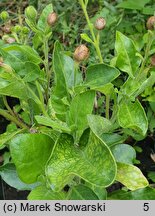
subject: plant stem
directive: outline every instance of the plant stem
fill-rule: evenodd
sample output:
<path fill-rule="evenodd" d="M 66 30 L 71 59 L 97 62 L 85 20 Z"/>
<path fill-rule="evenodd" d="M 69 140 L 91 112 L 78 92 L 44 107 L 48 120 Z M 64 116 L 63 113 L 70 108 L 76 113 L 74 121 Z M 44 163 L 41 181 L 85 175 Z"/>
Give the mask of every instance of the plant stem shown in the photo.
<path fill-rule="evenodd" d="M 102 62 L 103 64 L 103 59 L 101 53 L 101 51 L 99 45 L 99 41 L 96 37 L 94 32 L 92 23 L 91 23 L 87 12 L 87 8 L 83 1 L 84 0 L 81 0 L 79 1 L 83 10 L 87 23 L 91 34 L 93 39 L 93 44 L 95 48 L 101 64 Z"/>
<path fill-rule="evenodd" d="M 48 52 L 48 40 L 49 39 L 45 38 L 43 46 L 44 48 L 44 54 L 45 58 L 44 63 L 47 79 L 47 83 L 46 94 L 46 99 L 48 102 L 49 95 L 50 81 L 51 73 L 49 67 Z"/>
<path fill-rule="evenodd" d="M 106 118 L 109 119 L 109 114 L 110 100 L 110 95 L 106 95 Z"/>
<path fill-rule="evenodd" d="M 94 32 L 92 23 L 91 23 L 87 12 L 87 8 L 86 5 L 85 5 L 83 0 L 79 0 L 79 2 L 83 10 L 88 26 L 93 39 L 93 44 L 96 50 L 96 52 L 98 56 L 100 63 L 103 63 L 103 60 L 99 44 L 100 44 L 99 41 L 100 41 L 99 38 L 99 31 L 97 36 L 98 37 L 96 37 Z M 110 104 L 109 106 L 110 102 L 110 95 L 106 95 L 106 118 L 109 119 L 109 110 Z"/>
<path fill-rule="evenodd" d="M 74 62 L 74 86 L 76 86 L 77 72 L 78 74 L 79 63 L 75 61 Z"/>
<path fill-rule="evenodd" d="M 1 115 L 7 119 L 13 122 L 21 128 L 28 129 L 30 128 L 24 123 L 18 119 L 14 116 L 10 115 L 6 110 L 0 109 L 0 115 Z"/>
<path fill-rule="evenodd" d="M 95 46 L 96 50 L 97 53 L 101 64 L 102 62 L 103 64 L 103 60 L 100 49 L 99 44 L 96 42 Z"/>
<path fill-rule="evenodd" d="M 145 53 L 143 61 L 139 71 L 138 76 L 139 78 L 139 75 L 143 73 L 147 60 L 149 56 L 149 52 L 151 48 L 152 44 L 154 40 L 154 34 L 151 33 L 153 32 L 149 32 L 149 38 L 145 51 Z"/>
<path fill-rule="evenodd" d="M 40 99 L 38 97 L 32 90 L 28 85 L 26 86 L 31 95 L 33 96 L 33 100 L 39 105 L 41 110 L 42 110 L 43 114 L 48 117 L 48 115 L 45 109 L 44 104 L 45 103 L 42 103 Z"/>
<path fill-rule="evenodd" d="M 3 101 L 5 106 L 12 116 L 15 116 L 15 114 L 11 108 L 10 107 L 7 101 L 7 100 L 6 96 L 3 96 Z"/>
<path fill-rule="evenodd" d="M 44 99 L 41 89 L 41 88 L 38 82 L 36 80 L 35 84 L 36 82 L 36 85 L 38 92 L 41 104 L 40 102 L 40 106 L 42 110 L 43 112 L 43 113 L 47 118 L 48 116 L 48 115 L 45 108 Z"/>

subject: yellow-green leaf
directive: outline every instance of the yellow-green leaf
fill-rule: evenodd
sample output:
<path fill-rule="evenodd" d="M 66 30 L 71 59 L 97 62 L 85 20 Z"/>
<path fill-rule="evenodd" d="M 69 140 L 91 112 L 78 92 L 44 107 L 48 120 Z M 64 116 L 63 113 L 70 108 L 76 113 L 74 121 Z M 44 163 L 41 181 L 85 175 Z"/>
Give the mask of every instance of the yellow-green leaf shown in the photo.
<path fill-rule="evenodd" d="M 132 190 L 136 190 L 138 189 L 147 187 L 149 184 L 147 180 L 140 170 L 140 169 L 135 166 L 129 164 L 121 163 L 118 162 L 117 165 L 117 173 L 116 180 L 120 182 L 124 185 L 129 189 Z"/>

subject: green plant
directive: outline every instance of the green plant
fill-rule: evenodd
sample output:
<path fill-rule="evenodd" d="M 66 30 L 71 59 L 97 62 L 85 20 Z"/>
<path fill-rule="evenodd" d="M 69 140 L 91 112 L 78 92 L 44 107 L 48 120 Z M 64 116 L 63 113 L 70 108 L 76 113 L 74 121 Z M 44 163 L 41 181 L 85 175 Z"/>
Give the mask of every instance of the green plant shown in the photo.
<path fill-rule="evenodd" d="M 142 103 L 143 96 L 147 94 L 147 89 L 154 91 L 153 86 L 155 82 L 154 68 L 151 68 L 149 62 L 150 54 L 154 41 L 155 32 L 149 30 L 145 36 L 149 41 L 144 48 L 144 55 L 131 39 L 120 32 L 116 31 L 115 56 L 108 65 L 104 63 L 100 47 L 99 34 L 95 29 L 88 16 L 87 9 L 88 1 L 78 0 L 84 12 L 91 34 L 92 35 L 82 34 L 82 38 L 94 46 L 100 63 L 90 64 L 82 74 L 81 67 L 83 59 L 75 57 L 75 52 L 73 60 L 64 50 L 59 41 L 55 41 L 52 59 L 49 59 L 49 50 L 48 43 L 52 36 L 52 29 L 47 22 L 49 14 L 53 13 L 53 8 L 51 4 L 46 6 L 39 18 L 37 18 L 37 13 L 32 7 L 26 8 L 26 22 L 33 33 L 33 48 L 22 43 L 5 44 L 2 40 L 0 51 L 1 58 L 0 63 L 0 93 L 3 105 L 0 109 L 0 114 L 12 122 L 8 127 L 6 133 L 0 135 L 0 149 L 6 147 L 11 151 L 4 158 L 4 162 L 0 169 L 1 176 L 7 183 L 21 190 L 31 190 L 28 199 L 147 199 L 155 199 L 155 191 L 139 168 L 134 164 L 136 160 L 136 151 L 127 141 L 130 136 L 135 140 L 142 140 L 146 137 L 148 129 L 148 119 Z M 125 188 L 108 195 L 106 188 L 119 181 Z M 8 105 L 7 96 L 19 98 L 19 104 L 12 108 Z M 102 100 L 103 110 L 102 115 L 95 115 L 100 100 Z M 41 57 L 37 51 L 38 47 L 42 47 Z M 84 53 L 89 49 L 83 45 L 79 47 L 84 49 Z M 122 74 L 125 82 L 118 82 Z"/>

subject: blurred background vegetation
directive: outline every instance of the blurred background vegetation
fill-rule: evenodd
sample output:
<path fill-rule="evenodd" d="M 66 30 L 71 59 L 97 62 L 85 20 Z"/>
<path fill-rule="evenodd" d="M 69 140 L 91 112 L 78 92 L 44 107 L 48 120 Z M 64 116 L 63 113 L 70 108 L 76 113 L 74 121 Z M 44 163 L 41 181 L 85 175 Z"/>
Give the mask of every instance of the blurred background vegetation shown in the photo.
<path fill-rule="evenodd" d="M 106 19 L 106 28 L 101 33 L 102 53 L 106 62 L 109 62 L 113 56 L 114 52 L 114 46 L 115 34 L 116 30 L 118 30 L 135 40 L 139 49 L 143 48 L 143 42 L 142 37 L 146 32 L 146 21 L 148 17 L 154 14 L 155 8 L 155 1 L 153 0 L 99 0 L 89 0 L 88 9 L 89 15 L 93 23 L 97 18 L 101 16 Z M 24 20 L 24 9 L 29 5 L 33 5 L 37 10 L 39 14 L 47 3 L 52 3 L 54 8 L 57 13 L 59 17 L 59 20 L 53 31 L 53 38 L 50 44 L 52 51 L 53 41 L 58 40 L 63 43 L 67 50 L 73 51 L 78 44 L 82 43 L 80 35 L 82 33 L 89 33 L 86 23 L 86 21 L 81 8 L 77 0 L 28 0 L 20 1 L 15 0 L 11 1 L 5 0 L 0 0 L 0 12 L 5 10 L 9 13 L 10 17 L 9 24 L 12 26 L 17 25 L 15 24 L 25 25 Z M 0 22 L 1 26 L 1 30 L 0 35 L 3 36 L 3 32 L 2 30 L 3 24 L 2 19 Z M 93 62 L 95 57 L 92 54 L 91 57 L 90 62 Z M 94 54 L 93 50 L 90 51 Z M 31 34 L 28 35 L 31 37 Z"/>

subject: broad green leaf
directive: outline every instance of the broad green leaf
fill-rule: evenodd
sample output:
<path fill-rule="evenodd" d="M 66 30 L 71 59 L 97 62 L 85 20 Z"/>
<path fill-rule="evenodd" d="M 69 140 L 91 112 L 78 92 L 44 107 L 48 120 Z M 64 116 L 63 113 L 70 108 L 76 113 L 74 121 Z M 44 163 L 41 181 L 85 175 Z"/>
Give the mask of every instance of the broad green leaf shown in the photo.
<path fill-rule="evenodd" d="M 62 97 L 63 96 L 64 98 L 64 95 L 61 88 L 67 92 L 66 88 L 71 89 L 72 89 L 79 80 L 82 81 L 82 74 L 77 72 L 76 77 L 74 77 L 75 75 L 74 71 L 76 66 L 75 67 L 75 63 L 72 58 L 68 56 L 64 53 L 60 43 L 57 41 L 56 41 L 53 54 L 54 58 L 53 67 L 54 67 L 55 79 L 55 88 L 56 94 Z"/>
<path fill-rule="evenodd" d="M 18 81 L 13 81 L 9 83 L 5 83 L 7 84 L 4 86 L 1 85 L 0 89 L 0 94 L 3 95 L 10 96 L 26 100 L 27 99 L 29 98 L 29 95 L 25 86 L 22 82 Z M 0 83 L 1 84 L 1 80 Z"/>
<path fill-rule="evenodd" d="M 107 119 L 103 117 L 96 115 L 87 115 L 88 122 L 89 126 L 93 132 L 99 136 L 100 137 L 103 135 L 101 134 L 107 133 L 111 130 L 112 126 L 111 122 Z"/>
<path fill-rule="evenodd" d="M 76 131 L 75 132 L 76 141 L 79 141 L 79 139 L 83 132 L 88 126 L 87 117 L 87 115 L 92 113 L 93 109 L 94 102 L 95 96 L 95 92 L 93 91 L 88 91 L 86 92 L 85 92 L 75 96 L 72 101 L 70 107 L 70 109 L 68 115 L 68 124 L 72 127 L 74 127 Z"/>
<path fill-rule="evenodd" d="M 121 90 L 122 94 L 124 94 L 131 98 L 131 99 L 135 100 L 136 97 L 145 91 L 145 89 L 151 86 L 155 83 L 155 73 L 151 73 L 150 77 L 149 78 L 145 78 L 141 80 L 133 79 L 129 77 L 122 87 Z"/>
<path fill-rule="evenodd" d="M 10 132 L 6 131 L 5 133 L 1 134 L 0 135 L 0 149 L 4 147 L 5 145 L 6 144 L 15 136 L 20 133 L 23 132 L 23 129 L 18 130 L 20 129 L 17 130 L 16 128 L 16 131 Z"/>
<path fill-rule="evenodd" d="M 56 130 L 66 132 L 71 132 L 70 128 L 69 128 L 65 122 L 60 122 L 62 121 L 55 119 L 57 120 L 53 120 L 48 117 L 40 116 L 35 116 L 35 118 L 39 124 L 46 126 L 52 127 L 55 131 Z"/>
<path fill-rule="evenodd" d="M 42 45 L 43 41 L 42 38 L 42 34 L 39 32 L 38 32 L 33 36 L 32 40 L 34 49 L 37 50 L 38 50 L 38 48 Z"/>
<path fill-rule="evenodd" d="M 80 138 L 78 145 L 79 145 L 81 149 L 86 147 L 86 146 L 88 143 L 90 132 L 90 128 L 88 128 L 85 130 L 84 131 Z"/>
<path fill-rule="evenodd" d="M 46 163 L 51 153 L 54 143 L 54 142 L 49 136 L 42 134 L 19 134 L 21 135 L 17 135 L 14 139 L 12 139 L 10 143 L 10 147 L 11 155 L 17 169 L 17 172 L 21 180 L 26 183 L 32 183 L 36 182 L 39 175 L 44 174 L 45 166 Z"/>
<path fill-rule="evenodd" d="M 116 161 L 119 162 L 129 164 L 133 164 L 134 160 L 135 158 L 136 160 L 136 152 L 132 146 L 125 144 L 118 144 L 111 148 L 111 150 L 113 154 Z"/>
<path fill-rule="evenodd" d="M 42 60 L 39 55 L 34 49 L 27 45 L 20 45 L 16 44 L 14 45 L 10 44 L 12 45 L 7 46 L 1 49 L 4 49 L 2 50 L 16 57 L 22 61 L 25 62 L 31 62 L 35 64 L 38 64 L 42 62 Z"/>
<path fill-rule="evenodd" d="M 85 85 L 86 85 L 93 89 L 97 88 L 102 87 L 106 84 L 111 82 L 119 76 L 120 74 L 119 70 L 115 68 L 105 64 L 95 64 L 97 65 L 93 65 L 89 66 L 86 72 L 86 74 Z"/>
<path fill-rule="evenodd" d="M 3 58 L 4 59 L 4 63 L 9 65 L 10 67 L 14 69 L 16 73 L 20 73 L 20 71 L 24 70 L 24 61 L 23 61 L 14 55 L 10 54 L 10 53 L 5 51 L 2 49 L 0 49 L 0 54 Z"/>
<path fill-rule="evenodd" d="M 136 98 L 137 97 L 142 93 L 146 90 L 144 89 L 146 89 L 153 86 L 155 82 L 155 72 L 152 72 L 149 78 L 144 80 L 141 84 L 142 85 L 138 87 L 140 88 L 135 92 L 133 96 Z"/>
<path fill-rule="evenodd" d="M 29 195 L 28 196 L 28 200 L 64 200 L 65 198 L 65 193 L 63 192 L 55 192 L 43 185 L 38 187 L 37 187 L 31 191 Z"/>
<path fill-rule="evenodd" d="M 37 67 L 38 67 L 37 65 L 42 61 L 39 56 L 37 52 L 32 49 L 31 47 L 24 45 L 11 45 L 4 47 L 0 49 L 0 54 L 2 55 L 5 64 L 10 66 L 15 72 L 23 77 L 23 76 L 27 75 L 27 73 L 31 72 L 30 70 L 29 64 L 34 65 L 36 65 L 32 67 Z M 37 72 L 39 69 L 37 68 Z M 27 63 L 30 62 L 32 63 Z"/>
<path fill-rule="evenodd" d="M 99 91 L 105 95 L 111 95 L 114 91 L 114 85 L 112 83 L 108 83 L 102 87 L 98 87 L 94 89 L 97 91 Z"/>
<path fill-rule="evenodd" d="M 38 183 L 32 184 L 26 184 L 19 179 L 21 178 L 19 178 L 15 167 L 13 163 L 9 163 L 7 164 L 3 165 L 5 166 L 0 167 L 0 175 L 3 180 L 9 185 L 12 187 L 16 188 L 18 190 L 31 190 L 37 186 L 38 186 Z"/>
<path fill-rule="evenodd" d="M 65 121 L 66 119 L 66 113 L 68 110 L 68 104 L 64 103 L 64 100 L 67 100 L 65 96 L 64 98 L 59 98 L 57 97 L 53 94 L 51 98 L 51 102 L 53 107 L 53 109 L 55 113 L 56 117 L 62 121 Z"/>
<path fill-rule="evenodd" d="M 118 4 L 117 7 L 126 9 L 130 9 L 135 10 L 133 9 L 138 10 L 142 10 L 146 4 L 150 2 L 150 0 L 137 0 L 135 1 L 131 0 L 128 0 L 124 1 Z"/>
<path fill-rule="evenodd" d="M 59 56 L 61 56 L 61 63 L 63 66 L 63 71 L 67 87 L 70 89 L 73 87 L 74 87 L 74 68 L 75 70 L 74 66 L 75 68 L 74 64 L 75 64 L 73 60 L 73 59 L 66 55 L 63 54 L 63 53 Z"/>
<path fill-rule="evenodd" d="M 0 90 L 0 94 L 8 96 L 10 96 L 26 100 L 28 99 L 32 99 L 37 105 L 41 105 L 39 104 L 41 103 L 37 96 L 35 97 L 33 96 L 36 94 L 32 92 L 35 90 L 33 85 L 32 84 L 30 89 L 27 83 L 27 86 L 26 84 L 20 76 L 13 71 L 6 73 L 4 69 L 0 74 Z"/>
<path fill-rule="evenodd" d="M 32 82 L 39 78 L 41 78 L 42 74 L 42 72 L 39 67 L 39 66 L 31 62 L 25 62 L 25 70 L 23 70 L 24 79 L 23 77 L 24 82 Z"/>
<path fill-rule="evenodd" d="M 149 102 L 149 104 L 153 112 L 155 112 L 155 102 Z"/>
<path fill-rule="evenodd" d="M 113 124 L 107 119 L 103 117 L 96 115 L 87 115 L 88 122 L 89 126 L 93 132 L 99 136 L 103 141 L 104 142 L 110 147 L 122 142 L 125 141 L 126 138 L 117 134 L 112 134 L 111 131 L 113 131 Z"/>
<path fill-rule="evenodd" d="M 46 171 L 46 175 L 50 184 L 51 188 L 55 191 L 59 191 L 67 184 L 72 180 L 75 175 L 94 185 L 101 187 L 105 187 L 113 183 L 115 179 L 116 171 L 116 166 L 115 161 L 108 147 L 104 144 L 102 140 L 92 132 L 85 150 L 81 150 L 79 147 L 74 145 L 74 142 L 72 137 L 66 134 L 62 134 L 56 143 L 47 166 Z"/>
<path fill-rule="evenodd" d="M 74 90 L 75 94 L 79 94 L 84 92 L 88 90 L 90 88 L 82 84 L 81 86 L 81 82 L 79 85 L 75 86 Z"/>
<path fill-rule="evenodd" d="M 155 200 L 155 189 L 150 187 L 145 187 L 147 188 L 144 188 L 133 191 L 126 192 L 121 190 L 114 192 L 110 194 L 109 195 L 108 199 L 113 200 Z"/>
<path fill-rule="evenodd" d="M 155 7 L 155 5 L 150 5 L 152 6 L 145 6 L 142 11 L 142 14 L 150 15 L 154 15 Z"/>
<path fill-rule="evenodd" d="M 155 171 L 150 171 L 148 174 L 148 178 L 152 180 L 154 183 L 155 181 Z"/>
<path fill-rule="evenodd" d="M 129 136 L 133 137 L 133 139 L 135 139 L 137 141 L 143 140 L 145 138 L 146 134 L 144 135 L 140 134 L 138 131 L 127 128 L 126 128 L 122 130 L 125 135 L 126 133 L 126 137 L 130 137 Z"/>
<path fill-rule="evenodd" d="M 106 200 L 107 198 L 107 193 L 106 189 L 102 187 L 97 187 L 95 186 L 92 188 L 96 195 L 98 196 L 99 200 Z"/>
<path fill-rule="evenodd" d="M 39 29 L 43 32 L 45 33 L 48 27 L 49 30 L 50 28 L 47 22 L 47 18 L 49 14 L 53 12 L 53 8 L 52 4 L 48 4 L 43 10 L 39 18 L 37 25 L 38 29 Z"/>
<path fill-rule="evenodd" d="M 90 189 L 91 187 L 91 189 L 97 196 L 99 200 L 106 200 L 107 198 L 107 190 L 103 187 L 98 187 L 87 182 L 85 182 L 85 185 L 89 187 Z"/>
<path fill-rule="evenodd" d="M 147 187 L 149 183 L 140 170 L 135 166 L 128 164 L 118 162 L 117 165 L 117 173 L 116 180 L 120 182 L 128 188 L 128 189 L 132 190 L 136 190 L 142 188 Z"/>
<path fill-rule="evenodd" d="M 126 140 L 127 136 L 125 135 L 122 136 L 116 133 L 105 133 L 101 135 L 101 139 L 110 147 L 117 145 L 115 144 L 120 144 L 124 142 Z"/>
<path fill-rule="evenodd" d="M 55 142 L 59 136 L 61 134 L 57 131 L 53 130 L 50 128 L 42 126 L 41 128 L 41 125 L 38 129 L 38 132 L 49 136 L 50 138 L 51 136 L 51 139 Z"/>
<path fill-rule="evenodd" d="M 64 73 L 64 65 L 62 59 L 62 54 L 61 56 L 62 49 L 60 43 L 57 41 L 56 41 L 54 46 L 53 59 L 53 68 L 55 76 L 55 84 L 51 97 L 53 107 L 56 113 L 57 114 L 62 116 L 62 120 L 66 121 L 65 120 L 66 112 L 68 108 L 68 106 L 63 102 L 63 98 L 68 98 L 68 93 L 66 81 Z"/>
<path fill-rule="evenodd" d="M 140 134 L 144 136 L 146 134 L 148 127 L 148 123 L 146 115 L 144 110 L 139 101 L 137 99 L 134 103 L 132 102 L 123 100 L 120 104 L 119 106 L 118 115 L 118 120 L 121 127 L 126 128 L 130 128 L 134 130 Z"/>
<path fill-rule="evenodd" d="M 97 200 L 99 199 L 95 193 L 88 187 L 84 185 L 80 184 L 82 185 L 79 185 L 72 187 L 71 191 L 69 193 L 69 197 L 68 195 L 67 199 L 72 200 Z"/>
<path fill-rule="evenodd" d="M 62 52 L 63 53 L 60 53 L 61 58 L 61 62 L 63 66 L 63 72 L 65 77 L 67 88 L 72 90 L 75 86 L 83 81 L 82 75 L 81 71 L 79 71 L 75 68 L 77 67 L 75 62 L 74 62 L 72 58 L 66 55 Z M 75 73 L 76 70 L 76 75 Z"/>
<path fill-rule="evenodd" d="M 129 76 L 125 83 L 121 86 L 121 92 L 123 95 L 127 95 L 129 97 L 134 100 L 134 96 L 133 95 L 138 92 L 140 88 L 142 83 L 136 79 L 133 79 L 130 77 Z"/>
<path fill-rule="evenodd" d="M 140 57 L 138 56 L 136 56 L 137 51 L 135 46 L 132 40 L 127 37 L 120 32 L 117 31 L 116 36 L 115 48 L 117 53 L 117 58 L 116 65 L 118 68 L 124 72 L 128 73 L 131 78 L 134 78 L 136 72 L 141 62 Z"/>
<path fill-rule="evenodd" d="M 94 44 L 93 43 L 93 42 L 91 38 L 85 33 L 81 33 L 83 34 L 80 34 L 81 38 L 87 42 Z"/>

